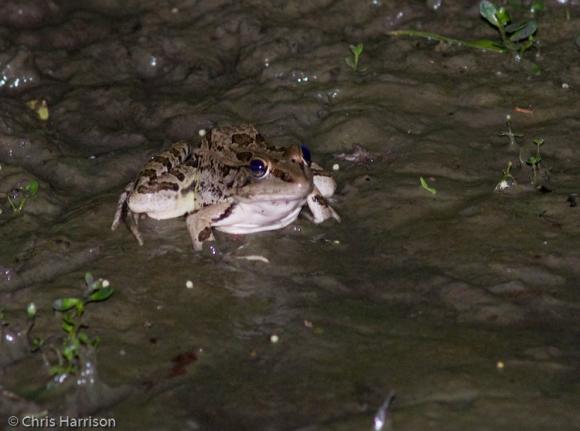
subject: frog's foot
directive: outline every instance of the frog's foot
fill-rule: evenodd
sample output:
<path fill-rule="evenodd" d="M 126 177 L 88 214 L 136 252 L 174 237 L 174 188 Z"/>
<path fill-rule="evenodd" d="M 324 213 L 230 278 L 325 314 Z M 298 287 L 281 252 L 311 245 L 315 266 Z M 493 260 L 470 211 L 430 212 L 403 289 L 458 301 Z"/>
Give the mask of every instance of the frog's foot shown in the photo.
<path fill-rule="evenodd" d="M 327 200 L 318 189 L 316 186 L 310 195 L 308 195 L 307 203 L 313 217 L 312 220 L 315 224 L 321 223 L 330 218 L 333 218 L 340 223 L 341 219 L 340 217 L 336 212 L 330 205 Z"/>
<path fill-rule="evenodd" d="M 186 220 L 187 227 L 192 241 L 194 250 L 199 252 L 203 247 L 203 242 L 215 240 L 212 230 L 212 224 L 222 218 L 223 216 L 232 205 L 229 203 L 221 203 L 208 206 L 187 215 Z"/>
<path fill-rule="evenodd" d="M 128 199 L 134 188 L 135 182 L 130 182 L 121 194 L 118 200 L 116 212 L 111 226 L 111 230 L 116 230 L 122 221 L 125 221 L 129 229 L 140 245 L 143 245 L 143 240 L 138 228 L 138 219 L 139 215 L 132 212 L 128 206 Z"/>

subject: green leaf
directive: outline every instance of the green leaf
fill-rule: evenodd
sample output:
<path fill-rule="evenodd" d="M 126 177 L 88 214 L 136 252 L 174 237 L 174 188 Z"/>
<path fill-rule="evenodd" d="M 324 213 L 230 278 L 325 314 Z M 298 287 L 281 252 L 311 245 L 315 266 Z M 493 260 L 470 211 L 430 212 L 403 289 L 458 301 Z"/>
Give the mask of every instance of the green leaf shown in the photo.
<path fill-rule="evenodd" d="M 78 334 L 78 338 L 81 344 L 87 345 L 91 345 L 91 342 L 87 334 L 83 331 Z"/>
<path fill-rule="evenodd" d="M 542 160 L 541 156 L 535 155 L 531 156 L 530 156 L 526 162 L 527 165 L 533 166 L 538 165 Z"/>
<path fill-rule="evenodd" d="M 539 12 L 543 11 L 545 7 L 544 4 L 544 0 L 533 0 L 530 6 L 530 12 L 534 14 Z"/>
<path fill-rule="evenodd" d="M 39 187 L 39 182 L 36 180 L 31 180 L 24 186 L 24 190 L 28 193 L 30 197 L 32 197 L 36 195 L 38 191 Z"/>
<path fill-rule="evenodd" d="M 480 15 L 484 18 L 494 26 L 498 28 L 500 24 L 496 15 L 498 11 L 497 7 L 491 2 L 487 0 L 482 0 L 480 3 Z"/>
<path fill-rule="evenodd" d="M 70 362 L 74 359 L 77 354 L 78 350 L 78 345 L 75 343 L 70 343 L 63 348 L 62 353 L 65 358 Z"/>
<path fill-rule="evenodd" d="M 352 59 L 353 58 L 347 57 L 344 59 L 346 64 L 354 70 L 356 66 L 355 65 Z"/>
<path fill-rule="evenodd" d="M 505 27 L 511 20 L 511 19 L 508 12 L 504 7 L 500 7 L 497 11 L 496 13 L 496 17 L 500 26 Z"/>
<path fill-rule="evenodd" d="M 62 326 L 64 332 L 68 334 L 70 334 L 75 331 L 74 330 L 75 326 L 73 322 L 67 321 L 63 319 Z"/>
<path fill-rule="evenodd" d="M 523 40 L 525 40 L 532 36 L 537 30 L 537 22 L 534 20 L 529 20 L 522 28 L 510 35 L 509 39 L 513 42 L 517 42 Z"/>
<path fill-rule="evenodd" d="M 543 139 L 545 138 L 535 138 L 533 141 L 533 142 L 537 147 L 538 145 L 538 147 L 543 145 L 545 140 Z"/>
<path fill-rule="evenodd" d="M 81 299 L 69 297 L 70 298 L 62 298 L 58 299 L 53 302 L 53 309 L 57 311 L 61 311 L 62 312 L 67 311 L 75 307 L 79 308 L 79 304 L 82 305 L 82 301 Z"/>
<path fill-rule="evenodd" d="M 432 194 L 436 194 L 437 193 L 436 189 L 429 186 L 426 180 L 422 177 L 420 177 L 420 183 L 421 187 L 427 191 Z"/>
<path fill-rule="evenodd" d="M 355 46 L 350 44 L 350 48 L 353 54 L 358 58 L 362 53 L 364 49 L 364 47 L 363 43 L 359 43 Z"/>
<path fill-rule="evenodd" d="M 114 289 L 111 287 L 102 287 L 104 288 L 97 289 L 91 292 L 86 302 L 97 302 L 106 300 L 114 293 Z"/>
<path fill-rule="evenodd" d="M 470 41 L 466 44 L 467 46 L 493 51 L 500 52 L 504 52 L 506 49 L 502 44 L 492 40 L 486 39 L 479 39 L 481 40 Z"/>
<path fill-rule="evenodd" d="M 91 288 L 94 282 L 94 278 L 92 274 L 90 272 L 86 272 L 84 277 L 86 285 Z"/>
<path fill-rule="evenodd" d="M 36 316 L 37 310 L 36 305 L 32 302 L 28 304 L 27 309 L 27 314 L 29 319 L 33 318 Z"/>
<path fill-rule="evenodd" d="M 512 23 L 505 27 L 504 30 L 508 33 L 513 33 L 523 28 L 527 25 L 528 21 L 526 21 L 522 22 Z"/>

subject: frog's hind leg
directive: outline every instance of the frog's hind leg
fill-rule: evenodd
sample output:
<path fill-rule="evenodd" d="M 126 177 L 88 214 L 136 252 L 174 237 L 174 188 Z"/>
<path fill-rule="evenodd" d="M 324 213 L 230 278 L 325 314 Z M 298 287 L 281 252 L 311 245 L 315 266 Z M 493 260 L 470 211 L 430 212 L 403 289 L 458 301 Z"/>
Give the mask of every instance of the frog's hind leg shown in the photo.
<path fill-rule="evenodd" d="M 133 190 L 136 182 L 130 182 L 125 188 L 119 197 L 116 210 L 113 221 L 111 227 L 112 232 L 117 229 L 121 222 L 125 220 L 127 216 L 130 211 L 128 207 L 128 198 L 130 194 Z"/>
<path fill-rule="evenodd" d="M 135 182 L 130 182 L 121 194 L 118 200 L 117 207 L 111 227 L 113 231 L 120 225 L 121 221 L 125 221 L 130 231 L 142 247 L 143 244 L 143 240 L 138 228 L 138 223 L 139 215 L 131 211 L 128 206 L 128 199 L 135 186 Z"/>

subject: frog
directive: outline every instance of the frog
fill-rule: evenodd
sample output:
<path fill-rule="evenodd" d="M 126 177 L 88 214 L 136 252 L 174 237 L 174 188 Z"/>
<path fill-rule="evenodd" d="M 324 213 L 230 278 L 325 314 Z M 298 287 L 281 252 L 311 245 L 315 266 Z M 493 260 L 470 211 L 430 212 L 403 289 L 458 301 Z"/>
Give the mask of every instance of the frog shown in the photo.
<path fill-rule="evenodd" d="M 277 147 L 267 141 L 253 124 L 216 127 L 198 132 L 201 138 L 198 146 L 189 141 L 179 141 L 147 162 L 134 180 L 129 182 L 119 197 L 111 229 L 115 230 L 124 221 L 140 246 L 145 243 L 138 228 L 139 218 L 145 215 L 159 221 L 183 216 L 195 251 L 202 251 L 204 243 L 216 240 L 212 230 L 241 235 L 284 228 L 295 221 L 305 205 L 311 213 L 305 216 L 317 225 L 331 218 L 340 223 L 341 219 L 328 200 L 336 191 L 336 183 L 332 176 L 319 165 L 311 160 L 311 153 L 306 145 L 293 144 L 288 147 Z"/>

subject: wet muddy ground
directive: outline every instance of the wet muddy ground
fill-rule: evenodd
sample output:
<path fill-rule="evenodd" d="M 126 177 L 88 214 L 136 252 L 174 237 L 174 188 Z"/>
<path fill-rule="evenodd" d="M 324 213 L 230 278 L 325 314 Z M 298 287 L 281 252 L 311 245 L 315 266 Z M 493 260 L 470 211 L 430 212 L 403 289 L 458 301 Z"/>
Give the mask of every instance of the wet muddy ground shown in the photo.
<path fill-rule="evenodd" d="M 4 0 L 0 5 L 0 335 L 0 430 L 10 417 L 31 415 L 115 418 L 119 430 L 367 430 L 390 391 L 397 393 L 386 415 L 394 430 L 580 430 L 580 210 L 575 200 L 580 190 L 580 46 L 580 3 L 549 1 L 539 17 L 538 46 L 526 52 L 519 63 L 509 54 L 496 54 L 414 38 L 388 36 L 391 30 L 416 29 L 467 39 L 499 37 L 479 16 L 478 1 L 225 1 L 128 1 Z M 334 172 L 339 188 L 332 202 L 343 221 L 314 225 L 304 218 L 282 230 L 238 237 L 217 233 L 218 255 L 193 252 L 183 219 L 142 222 L 145 245 L 141 248 L 127 230 L 109 231 L 118 195 L 151 156 L 178 139 L 196 139 L 200 128 L 253 122 L 275 145 L 307 143 L 317 161 Z M 116 293 L 106 302 L 88 304 L 83 319 L 90 337 L 100 336 L 99 348 L 82 351 L 82 372 L 50 387 L 49 361 L 53 364 L 62 339 L 62 313 L 51 311 L 54 299 L 82 296 L 82 280 L 86 271 L 109 281 Z M 535 186 L 531 167 L 519 163 L 535 153 L 535 138 L 544 138 Z M 357 72 L 344 63 L 350 44 L 365 43 Z M 510 160 L 516 184 L 502 191 L 495 190 Z M 43 120 L 26 102 L 45 100 L 49 116 Z M 31 331 L 25 308 L 33 301 L 39 311 Z M 511 5 L 514 17 L 530 18 L 516 0 Z M 517 143 L 504 137 L 508 113 Z M 40 352 L 30 353 L 33 337 L 45 340 Z M 34 197 L 26 187 L 36 181 L 39 187 Z M 419 185 L 422 176 L 436 195 Z"/>

